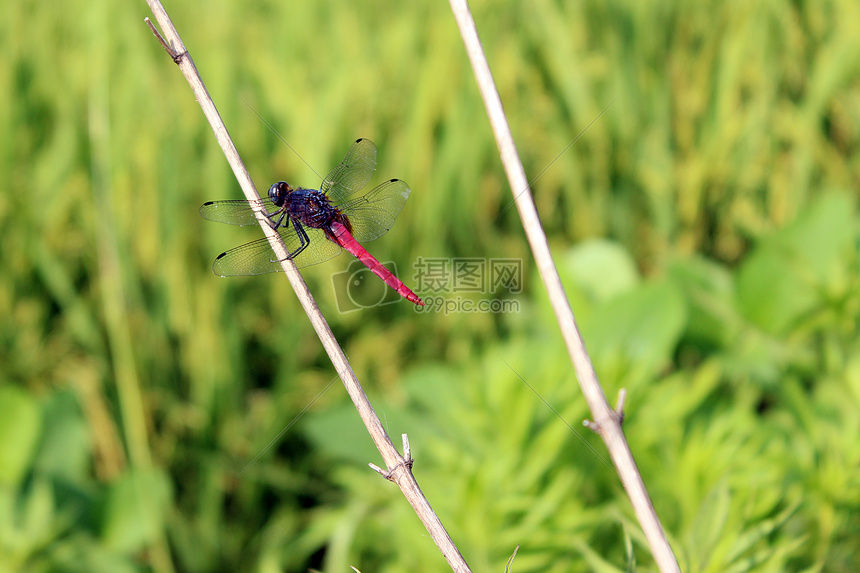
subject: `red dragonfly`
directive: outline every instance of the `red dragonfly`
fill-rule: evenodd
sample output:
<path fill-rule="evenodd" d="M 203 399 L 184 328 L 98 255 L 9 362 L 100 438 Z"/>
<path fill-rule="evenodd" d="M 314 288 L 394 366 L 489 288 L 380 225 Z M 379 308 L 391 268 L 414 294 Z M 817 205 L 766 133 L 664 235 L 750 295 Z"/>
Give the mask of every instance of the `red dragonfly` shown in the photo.
<path fill-rule="evenodd" d="M 262 211 L 274 229 L 278 231 L 286 246 L 290 258 L 300 268 L 330 260 L 345 249 L 356 257 L 385 283 L 410 302 L 423 307 L 424 302 L 358 243 L 372 241 L 388 231 L 410 195 L 410 188 L 403 180 L 392 179 L 361 195 L 356 195 L 368 182 L 376 166 L 377 148 L 371 140 L 362 138 L 355 141 L 345 158 L 322 182 L 319 190 L 294 188 L 282 181 L 269 187 L 268 198 L 260 201 L 234 200 L 205 202 L 199 210 L 204 219 L 236 225 L 258 225 L 255 211 Z M 215 259 L 212 270 L 218 276 L 255 275 L 283 270 L 267 238 L 262 238 L 224 252 Z"/>

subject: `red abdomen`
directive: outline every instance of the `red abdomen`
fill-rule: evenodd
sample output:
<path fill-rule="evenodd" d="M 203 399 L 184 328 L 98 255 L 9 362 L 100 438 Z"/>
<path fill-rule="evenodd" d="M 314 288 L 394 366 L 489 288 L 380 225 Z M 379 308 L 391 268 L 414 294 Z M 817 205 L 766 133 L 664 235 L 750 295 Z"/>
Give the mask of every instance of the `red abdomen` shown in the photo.
<path fill-rule="evenodd" d="M 385 283 L 403 297 L 417 305 L 424 306 L 425 303 L 389 270 L 385 267 L 357 242 L 348 229 L 341 222 L 335 221 L 331 226 L 335 241 L 357 258 Z"/>

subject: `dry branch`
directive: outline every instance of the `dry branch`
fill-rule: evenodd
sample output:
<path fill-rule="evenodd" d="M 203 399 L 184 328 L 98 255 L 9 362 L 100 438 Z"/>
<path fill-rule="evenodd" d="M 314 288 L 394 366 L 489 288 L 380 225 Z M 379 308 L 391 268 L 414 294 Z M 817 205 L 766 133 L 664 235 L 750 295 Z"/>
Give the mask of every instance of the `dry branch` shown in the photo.
<path fill-rule="evenodd" d="M 471 571 L 420 489 L 411 471 L 412 459 L 399 454 L 377 416 L 343 352 L 293 262 L 286 258 L 287 252 L 279 234 L 271 227 L 264 215 L 260 211 L 258 220 L 274 251 L 281 258 L 284 271 L 377 448 L 381 454 L 387 469 L 383 475 L 397 484 L 454 571 L 459 573 Z M 146 0 L 165 36 L 163 39 L 147 19 L 147 23 L 187 79 L 247 199 L 260 200 L 259 195 L 196 68 L 179 35 L 159 0 Z"/>
<path fill-rule="evenodd" d="M 551 254 L 510 129 L 466 0 L 449 0 L 475 75 L 496 140 L 502 161 L 529 244 L 545 286 L 581 387 L 593 417 L 589 424 L 604 440 L 660 570 L 665 573 L 680 573 L 680 569 L 648 495 L 621 427 L 623 397 L 619 399 L 619 411 L 614 410 L 607 400 L 588 355 Z"/>

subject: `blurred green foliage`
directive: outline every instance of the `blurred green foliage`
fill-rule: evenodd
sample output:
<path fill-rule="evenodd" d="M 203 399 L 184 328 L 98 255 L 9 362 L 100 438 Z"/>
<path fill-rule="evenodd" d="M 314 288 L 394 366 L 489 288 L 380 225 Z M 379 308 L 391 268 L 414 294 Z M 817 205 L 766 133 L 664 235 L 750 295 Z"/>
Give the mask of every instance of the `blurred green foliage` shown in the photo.
<path fill-rule="evenodd" d="M 860 521 L 860 318 L 857 189 L 860 178 L 860 6 L 855 0 L 813 2 L 537 1 L 473 4 L 482 38 L 569 295 L 608 396 L 628 389 L 626 435 L 685 572 L 856 571 Z M 208 224 L 196 215 L 202 201 L 241 195 L 186 82 L 143 24 L 146 4 L 8 2 L 0 29 L 0 155 L 4 179 L 0 210 L 0 572 L 341 571 L 439 571 L 446 566 L 399 492 L 364 465 L 379 461 L 288 285 L 280 275 L 223 281 L 208 271 L 214 255 L 259 233 Z M 586 409 L 526 246 L 456 27 L 445 3 L 215 2 L 167 6 L 259 187 L 281 179 L 312 187 L 359 136 L 372 138 L 380 148 L 377 182 L 393 176 L 407 180 L 414 192 L 394 229 L 369 250 L 397 264 L 406 284 L 416 257 L 506 257 L 526 260 L 526 287 L 511 314 L 417 313 L 405 303 L 338 315 L 330 278 L 349 264 L 345 256 L 303 272 L 392 436 L 409 433 L 417 478 L 474 571 L 502 570 L 517 544 L 515 572 L 655 570 L 646 545 L 600 440 L 581 427 Z M 279 141 L 242 101 L 276 127 L 301 158 Z"/>

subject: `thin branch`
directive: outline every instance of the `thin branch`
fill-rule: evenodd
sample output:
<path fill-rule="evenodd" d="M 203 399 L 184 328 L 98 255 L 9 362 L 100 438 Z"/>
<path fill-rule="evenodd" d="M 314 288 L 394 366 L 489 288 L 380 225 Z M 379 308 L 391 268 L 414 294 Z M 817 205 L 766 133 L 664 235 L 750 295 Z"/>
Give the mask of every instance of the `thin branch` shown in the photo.
<path fill-rule="evenodd" d="M 606 444 L 660 570 L 665 573 L 681 572 L 679 566 L 665 535 L 637 468 L 621 427 L 619 414 L 611 407 L 599 382 L 576 324 L 574 316 L 549 249 L 513 138 L 466 0 L 449 0 L 475 74 L 521 220 L 531 249 L 548 294 L 582 390 L 594 419 L 594 425 Z"/>
<path fill-rule="evenodd" d="M 258 212 L 257 216 L 261 227 L 268 238 L 276 255 L 281 259 L 284 271 L 321 341 L 370 435 L 381 455 L 389 472 L 389 478 L 397 484 L 454 571 L 459 573 L 471 571 L 421 491 L 411 471 L 411 462 L 398 453 L 377 416 L 343 352 L 293 262 L 286 257 L 287 251 L 279 235 L 269 224 L 263 212 Z M 162 42 L 171 58 L 176 62 L 189 83 L 245 195 L 248 200 L 260 200 L 259 196 L 249 174 L 244 166 L 221 118 L 205 87 L 193 62 L 171 21 L 159 0 L 146 0 L 165 36 Z"/>

